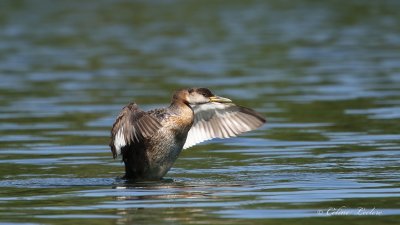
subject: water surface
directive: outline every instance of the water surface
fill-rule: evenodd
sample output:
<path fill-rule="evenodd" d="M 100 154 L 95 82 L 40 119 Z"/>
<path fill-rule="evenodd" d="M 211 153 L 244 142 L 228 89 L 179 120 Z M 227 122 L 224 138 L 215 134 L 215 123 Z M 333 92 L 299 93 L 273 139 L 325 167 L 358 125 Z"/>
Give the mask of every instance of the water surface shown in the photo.
<path fill-rule="evenodd" d="M 290 224 L 397 224 L 400 219 L 400 21 L 398 1 L 311 1 L 188 1 L 1 1 L 0 9 L 0 224 Z M 167 105 L 174 89 L 203 85 L 213 90 L 216 94 L 234 99 L 236 103 L 253 108 L 267 116 L 268 123 L 259 129 L 236 138 L 208 142 L 184 151 L 164 181 L 134 183 L 119 179 L 123 172 L 123 164 L 118 160 L 114 160 L 108 147 L 110 127 L 122 106 L 135 99 L 144 110 Z"/>

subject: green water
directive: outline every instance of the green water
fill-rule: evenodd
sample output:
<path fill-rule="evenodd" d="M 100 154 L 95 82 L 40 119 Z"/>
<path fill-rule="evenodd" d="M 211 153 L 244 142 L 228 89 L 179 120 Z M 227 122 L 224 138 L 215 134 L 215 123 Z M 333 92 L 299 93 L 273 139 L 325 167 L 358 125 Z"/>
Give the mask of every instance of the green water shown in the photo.
<path fill-rule="evenodd" d="M 400 18 L 398 1 L 274 1 L 64 1 L 6 0 L 0 2 L 0 224 L 305 224 L 400 224 Z M 206 86 L 219 95 L 233 99 L 237 103 L 255 109 L 267 117 L 268 123 L 260 129 L 232 139 L 211 141 L 184 151 L 163 182 L 133 183 L 118 179 L 125 172 L 120 160 L 113 160 L 108 145 L 110 128 L 121 107 L 134 99 L 144 110 L 168 105 L 172 92 L 180 87 Z"/>

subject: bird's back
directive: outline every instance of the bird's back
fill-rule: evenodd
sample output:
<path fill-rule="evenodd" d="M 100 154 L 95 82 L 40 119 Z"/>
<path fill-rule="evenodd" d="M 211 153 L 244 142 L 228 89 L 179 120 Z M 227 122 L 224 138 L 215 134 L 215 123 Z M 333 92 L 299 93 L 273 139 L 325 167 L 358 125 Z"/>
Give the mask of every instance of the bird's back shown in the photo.
<path fill-rule="evenodd" d="M 147 113 L 157 119 L 158 122 L 163 123 L 163 121 L 167 119 L 171 114 L 168 109 L 169 108 L 156 108 L 158 109 L 154 109 L 147 111 Z"/>

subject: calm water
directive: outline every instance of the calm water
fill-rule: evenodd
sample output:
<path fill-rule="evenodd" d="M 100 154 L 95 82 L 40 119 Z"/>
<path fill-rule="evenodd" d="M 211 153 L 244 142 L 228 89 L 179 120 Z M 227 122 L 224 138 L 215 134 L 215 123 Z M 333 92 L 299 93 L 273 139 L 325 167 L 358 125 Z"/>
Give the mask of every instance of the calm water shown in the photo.
<path fill-rule="evenodd" d="M 9 1 L 0 1 L 0 224 L 278 224 L 400 224 L 400 26 L 399 1 L 274 1 L 76 1 Z M 255 131 L 233 139 L 211 141 L 184 151 L 163 182 L 131 183 L 117 178 L 123 174 L 123 163 L 113 159 L 108 146 L 110 128 L 121 107 L 134 99 L 145 109 L 167 105 L 174 89 L 193 86 L 207 86 L 218 94 L 233 99 L 238 103 L 256 109 L 267 116 L 268 124 Z"/>

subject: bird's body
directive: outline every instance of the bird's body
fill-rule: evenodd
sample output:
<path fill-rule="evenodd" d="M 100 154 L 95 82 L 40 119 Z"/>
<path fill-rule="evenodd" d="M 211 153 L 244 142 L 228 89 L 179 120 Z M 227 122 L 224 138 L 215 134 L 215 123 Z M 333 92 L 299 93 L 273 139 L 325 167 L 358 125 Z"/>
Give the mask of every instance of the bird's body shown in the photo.
<path fill-rule="evenodd" d="M 187 107 L 180 108 L 168 107 L 169 108 L 158 109 L 149 111 L 148 114 L 157 119 L 161 126 L 154 133 L 151 137 L 144 139 L 142 144 L 136 145 L 134 149 L 122 150 L 124 161 L 126 165 L 126 177 L 136 179 L 160 179 L 166 174 L 178 157 L 186 140 L 187 134 L 193 122 L 193 112 Z M 139 155 L 131 155 L 135 153 Z"/>
<path fill-rule="evenodd" d="M 265 119 L 253 110 L 235 105 L 228 99 L 213 95 L 207 88 L 192 88 L 177 91 L 174 95 L 170 106 L 166 108 L 152 110 L 145 112 L 139 109 L 135 103 L 131 103 L 124 107 L 113 126 L 111 133 L 111 139 L 110 146 L 115 159 L 118 155 L 121 155 L 125 164 L 125 178 L 140 180 L 154 180 L 161 179 L 169 170 L 173 165 L 183 148 L 187 148 L 203 141 L 218 137 L 223 138 L 234 136 L 240 133 L 255 129 L 265 123 Z"/>

